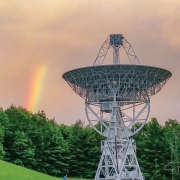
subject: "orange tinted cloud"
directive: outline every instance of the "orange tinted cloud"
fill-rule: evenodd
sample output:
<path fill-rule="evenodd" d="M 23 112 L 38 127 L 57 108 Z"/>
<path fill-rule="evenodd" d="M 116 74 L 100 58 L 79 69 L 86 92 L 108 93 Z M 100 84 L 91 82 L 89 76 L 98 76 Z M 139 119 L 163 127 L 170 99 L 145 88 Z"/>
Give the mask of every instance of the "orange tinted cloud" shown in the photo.
<path fill-rule="evenodd" d="M 180 76 L 179 67 L 179 60 L 180 54 L 179 50 L 180 40 L 179 30 L 180 12 L 180 2 L 176 0 L 171 1 L 167 0 L 151 1 L 136 0 L 138 1 L 123 0 L 119 1 L 97 0 L 88 1 L 80 0 L 76 1 L 58 0 L 30 0 L 9 0 L 0 2 L 0 57 L 1 61 L 0 72 L 0 81 L 2 85 L 0 89 L 0 106 L 5 108 L 13 103 L 16 105 L 23 105 L 29 91 L 29 80 L 31 77 L 33 69 L 39 64 L 47 63 L 48 69 L 48 74 L 44 81 L 44 87 L 41 91 L 41 98 L 38 103 L 37 109 L 41 110 L 44 109 L 49 118 L 54 117 L 58 123 L 72 124 L 76 119 L 81 119 L 86 120 L 83 105 L 83 100 L 74 93 L 64 81 L 61 76 L 64 72 L 73 68 L 92 65 L 101 45 L 110 33 L 122 33 L 132 45 L 142 64 L 157 66 L 169 69 L 173 74 L 171 79 L 160 93 L 153 97 L 150 116 L 157 117 L 162 122 L 170 118 L 180 119 L 180 115 L 176 107 L 180 104 L 180 100 L 179 93 L 180 85 L 178 77 Z M 174 107 L 172 112 L 167 110 L 163 111 L 162 108 Z"/>

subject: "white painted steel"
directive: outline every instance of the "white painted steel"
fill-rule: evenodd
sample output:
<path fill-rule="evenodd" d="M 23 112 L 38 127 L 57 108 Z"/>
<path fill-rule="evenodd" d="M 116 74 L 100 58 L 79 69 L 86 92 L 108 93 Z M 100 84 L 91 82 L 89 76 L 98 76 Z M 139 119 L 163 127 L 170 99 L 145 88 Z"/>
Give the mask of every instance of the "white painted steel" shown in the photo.
<path fill-rule="evenodd" d="M 140 65 L 139 61 L 130 43 L 120 34 L 111 34 L 105 41 L 101 47 L 93 65 L 94 66 L 75 69 L 67 72 L 63 74 L 63 77 L 74 91 L 76 93 L 81 97 L 85 99 L 85 108 L 87 119 L 94 130 L 105 137 L 106 139 L 101 142 L 101 147 L 102 153 L 95 177 L 95 180 L 144 180 L 143 176 L 138 163 L 136 155 L 136 144 L 132 136 L 140 131 L 145 124 L 148 118 L 150 110 L 150 98 L 161 90 L 171 76 L 173 74 L 167 70 L 160 68 Z M 124 49 L 130 61 L 131 65 L 120 65 L 119 56 L 119 50 L 121 47 Z M 109 48 L 113 48 L 113 65 L 103 65 L 107 53 Z"/>
<path fill-rule="evenodd" d="M 129 105 L 125 105 L 122 107 L 119 105 L 122 103 L 117 103 L 116 106 L 116 110 L 120 117 L 120 113 L 122 115 L 121 116 L 119 120 L 124 125 L 126 129 L 129 129 L 130 135 L 131 136 L 132 136 L 137 133 L 142 129 L 146 122 L 149 116 L 150 108 L 150 101 L 146 101 L 146 102 L 137 103 L 133 103 Z M 111 122 L 114 111 L 113 110 L 113 103 L 111 102 L 94 103 L 90 103 L 86 102 L 85 104 L 85 108 L 86 116 L 90 124 L 96 132 L 106 137 L 108 136 L 108 130 L 110 122 Z"/>
<path fill-rule="evenodd" d="M 130 139 L 126 138 L 128 139 L 121 139 L 117 140 L 117 145 L 115 146 L 114 142 L 110 140 L 106 140 L 102 142 L 101 146 L 102 152 L 102 154 L 95 177 L 96 180 L 105 180 L 103 179 L 112 180 L 116 179 L 119 180 L 144 180 L 144 177 L 140 169 L 136 156 L 136 145 L 134 139 Z M 116 157 L 116 153 L 117 151 L 117 155 Z"/>
<path fill-rule="evenodd" d="M 119 59 L 119 53 L 117 57 L 116 55 L 120 52 L 116 52 L 119 51 L 119 48 L 123 47 L 128 57 L 131 64 L 140 65 L 140 63 L 137 56 L 136 55 L 131 45 L 125 38 L 122 34 L 112 34 L 108 36 L 108 37 L 105 41 L 101 47 L 95 60 L 93 66 L 97 66 L 102 65 L 109 49 L 110 48 L 112 47 L 114 51 L 116 51 L 115 55 L 113 59 L 114 64 L 118 64 L 120 63 L 118 59 Z"/>
<path fill-rule="evenodd" d="M 101 147 L 102 153 L 101 157 L 95 177 L 95 180 L 145 180 L 140 169 L 136 156 L 136 148 L 135 139 L 129 138 L 137 132 L 135 130 L 133 133 L 133 129 L 126 126 L 124 121 L 122 117 L 122 114 L 117 105 L 115 97 L 111 105 L 110 117 L 108 122 L 103 120 L 102 117 L 98 116 L 98 113 L 95 113 L 92 109 L 87 106 L 93 113 L 93 115 L 97 117 L 99 121 L 99 126 L 92 125 L 92 120 L 89 121 L 93 128 L 99 133 L 107 138 L 101 143 Z M 133 128 L 132 123 L 134 126 L 139 116 L 149 104 L 147 102 L 139 112 L 131 121 L 129 125 Z M 109 110 L 106 105 L 105 110 Z M 100 111 L 104 111 L 104 109 L 100 109 Z M 146 122 L 147 118 L 146 116 L 145 123 Z M 134 107 L 133 110 L 134 113 Z"/>

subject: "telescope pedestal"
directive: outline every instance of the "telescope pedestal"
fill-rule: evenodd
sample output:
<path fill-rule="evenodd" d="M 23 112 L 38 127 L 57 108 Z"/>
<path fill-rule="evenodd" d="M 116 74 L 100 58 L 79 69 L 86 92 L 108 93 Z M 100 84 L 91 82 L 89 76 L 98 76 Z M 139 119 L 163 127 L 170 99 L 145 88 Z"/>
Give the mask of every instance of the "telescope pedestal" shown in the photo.
<path fill-rule="evenodd" d="M 120 139 L 114 140 L 116 139 L 106 140 L 102 141 L 101 145 L 102 153 L 97 171 L 95 176 L 95 180 L 144 180 L 144 178 L 140 169 L 136 156 L 136 147 L 135 140 L 131 138 L 122 138 L 124 139 Z"/>

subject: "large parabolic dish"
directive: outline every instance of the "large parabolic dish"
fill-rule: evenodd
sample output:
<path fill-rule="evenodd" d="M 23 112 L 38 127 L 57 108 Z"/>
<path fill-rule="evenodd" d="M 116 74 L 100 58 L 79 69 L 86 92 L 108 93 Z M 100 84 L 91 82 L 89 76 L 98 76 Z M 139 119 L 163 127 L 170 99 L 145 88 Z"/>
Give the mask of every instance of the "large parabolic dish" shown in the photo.
<path fill-rule="evenodd" d="M 136 145 L 135 141 L 132 137 L 142 129 L 148 119 L 150 110 L 150 98 L 160 91 L 172 75 L 171 71 L 161 68 L 141 65 L 130 43 L 126 40 L 122 34 L 111 34 L 102 45 L 96 58 L 93 66 L 78 68 L 64 73 L 62 77 L 69 85 L 76 94 L 85 99 L 85 110 L 88 121 L 94 130 L 105 137 L 105 140 L 101 142 L 101 147 L 102 153 L 95 177 L 95 180 L 145 180 L 138 163 L 136 155 Z M 119 52 L 120 48 L 124 50 L 131 64 L 130 65 L 120 64 Z M 107 52 L 111 47 L 113 50 L 113 57 L 112 55 L 113 64 L 105 65 L 104 63 Z"/>
<path fill-rule="evenodd" d="M 132 103 L 145 101 L 160 91 L 172 74 L 170 71 L 160 68 L 148 66 L 136 65 L 105 65 L 101 66 L 97 66 L 85 67 L 72 70 L 67 72 L 63 74 L 63 77 L 67 82 L 73 90 L 76 93 L 83 98 L 88 102 L 96 102 L 96 103 L 104 101 L 113 101 L 113 92 L 112 90 L 116 89 L 116 101 L 120 101 L 122 106 L 123 105 L 128 103 Z"/>

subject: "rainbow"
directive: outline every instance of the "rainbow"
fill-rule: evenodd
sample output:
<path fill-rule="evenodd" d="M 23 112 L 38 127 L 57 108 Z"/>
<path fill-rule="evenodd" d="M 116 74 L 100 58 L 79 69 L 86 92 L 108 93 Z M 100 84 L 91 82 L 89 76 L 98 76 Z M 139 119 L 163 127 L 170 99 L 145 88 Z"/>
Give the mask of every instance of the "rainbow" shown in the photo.
<path fill-rule="evenodd" d="M 26 105 L 26 108 L 31 111 L 34 112 L 36 111 L 37 106 L 40 96 L 41 90 L 42 90 L 45 77 L 47 70 L 47 64 L 42 64 L 38 66 L 36 66 L 36 67 L 34 71 L 33 70 L 33 75 L 31 79 L 30 86 L 29 90 L 28 97 Z"/>

